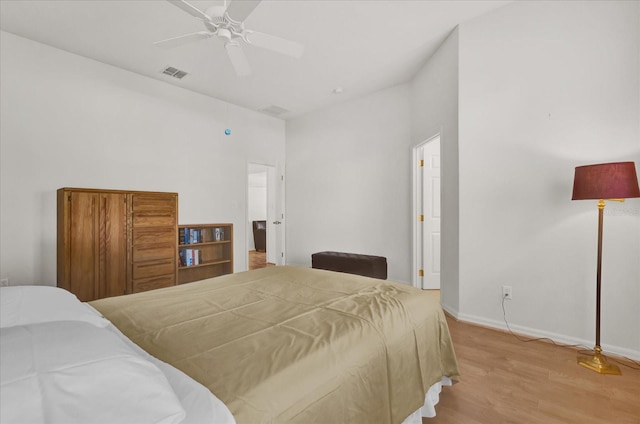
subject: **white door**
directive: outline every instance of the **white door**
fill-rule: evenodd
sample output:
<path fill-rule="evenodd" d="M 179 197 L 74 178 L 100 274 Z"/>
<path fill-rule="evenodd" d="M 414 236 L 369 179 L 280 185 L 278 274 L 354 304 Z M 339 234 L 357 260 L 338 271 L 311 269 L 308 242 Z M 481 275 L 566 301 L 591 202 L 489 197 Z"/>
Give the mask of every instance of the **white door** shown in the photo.
<path fill-rule="evenodd" d="M 441 222 L 441 205 L 440 156 L 440 138 L 436 137 L 418 147 L 418 154 L 422 161 L 418 175 L 418 199 L 422 217 L 418 226 L 418 240 L 422 242 L 420 248 L 421 252 L 421 275 L 422 281 L 421 288 L 426 289 L 440 289 Z"/>
<path fill-rule="evenodd" d="M 283 247 L 284 230 L 283 219 L 284 215 L 283 208 L 283 195 L 284 191 L 283 186 L 284 182 L 278 176 L 277 167 L 270 165 L 248 163 L 248 213 L 247 240 L 248 246 L 253 246 L 253 240 L 252 215 L 260 216 L 263 220 L 266 214 L 266 262 L 278 265 L 284 265 L 284 245 Z M 257 195 L 254 193 L 261 188 L 250 187 L 253 181 L 255 185 L 256 176 L 266 175 L 263 191 L 264 195 Z M 259 205 L 253 204 L 255 201 L 263 203 Z"/>

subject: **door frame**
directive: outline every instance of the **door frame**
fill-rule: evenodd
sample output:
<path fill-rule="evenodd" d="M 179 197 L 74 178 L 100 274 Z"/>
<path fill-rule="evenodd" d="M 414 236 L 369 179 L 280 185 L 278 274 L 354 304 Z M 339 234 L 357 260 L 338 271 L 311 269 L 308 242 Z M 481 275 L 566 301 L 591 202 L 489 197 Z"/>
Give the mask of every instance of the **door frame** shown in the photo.
<path fill-rule="evenodd" d="M 245 219 L 246 227 L 245 250 L 247 264 L 246 268 L 249 269 L 248 246 L 249 241 L 253 234 L 252 223 L 248 220 L 249 198 L 249 174 L 265 171 L 267 172 L 267 215 L 266 219 L 267 225 L 267 261 L 279 265 L 285 265 L 284 248 L 284 177 L 278 177 L 281 175 L 278 165 L 254 162 L 247 162 L 246 197 Z M 282 223 L 278 225 L 274 224 L 277 221 Z"/>
<path fill-rule="evenodd" d="M 440 150 L 442 153 L 442 128 L 439 132 L 414 146 L 412 150 L 412 160 L 411 164 L 412 174 L 412 189 L 413 193 L 412 206 L 412 220 L 413 252 L 412 268 L 411 272 L 412 278 L 412 286 L 422 289 L 422 278 L 418 273 L 422 263 L 423 249 L 422 233 L 418 230 L 422 227 L 418 218 L 422 211 L 422 176 L 418 162 L 420 159 L 420 151 L 425 145 L 438 139 L 440 144 Z M 441 159 L 441 180 L 442 178 L 442 165 L 443 161 Z M 442 235 L 440 241 L 442 251 Z M 442 286 L 442 280 L 440 285 Z"/>

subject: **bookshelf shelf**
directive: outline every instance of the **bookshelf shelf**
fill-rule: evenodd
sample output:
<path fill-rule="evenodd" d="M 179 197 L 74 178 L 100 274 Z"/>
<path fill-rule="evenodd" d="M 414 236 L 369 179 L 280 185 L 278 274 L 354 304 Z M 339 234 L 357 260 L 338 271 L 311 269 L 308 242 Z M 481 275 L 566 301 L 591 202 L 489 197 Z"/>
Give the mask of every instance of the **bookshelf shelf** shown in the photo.
<path fill-rule="evenodd" d="M 194 224 L 178 226 L 178 261 L 179 265 L 178 272 L 178 283 L 181 284 L 233 273 L 233 224 L 227 223 L 223 224 Z"/>

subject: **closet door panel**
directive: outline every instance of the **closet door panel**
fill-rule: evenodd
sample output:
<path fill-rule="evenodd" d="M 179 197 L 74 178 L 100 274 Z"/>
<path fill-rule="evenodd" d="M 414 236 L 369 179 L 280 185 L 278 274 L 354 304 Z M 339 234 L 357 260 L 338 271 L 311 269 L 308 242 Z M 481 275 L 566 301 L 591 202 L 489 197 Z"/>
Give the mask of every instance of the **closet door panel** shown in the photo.
<path fill-rule="evenodd" d="M 67 253 L 69 264 L 69 273 L 68 278 L 69 290 L 77 296 L 81 302 L 98 299 L 99 287 L 98 268 L 99 270 L 98 219 L 97 206 L 98 196 L 94 193 L 72 192 L 67 195 L 68 219 L 67 226 L 69 245 Z"/>
<path fill-rule="evenodd" d="M 99 297 L 107 297 L 121 295 L 126 293 L 127 271 L 127 245 L 126 222 L 127 218 L 126 195 L 121 193 L 101 193 L 100 197 L 99 210 L 100 217 L 99 222 L 99 258 L 100 270 Z"/>

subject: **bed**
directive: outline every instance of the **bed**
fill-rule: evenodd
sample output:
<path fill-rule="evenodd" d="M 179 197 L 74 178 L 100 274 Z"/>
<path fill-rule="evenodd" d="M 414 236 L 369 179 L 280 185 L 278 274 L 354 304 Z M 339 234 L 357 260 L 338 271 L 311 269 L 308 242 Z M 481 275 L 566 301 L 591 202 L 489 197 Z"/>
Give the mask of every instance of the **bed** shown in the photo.
<path fill-rule="evenodd" d="M 446 321 L 436 298 L 426 292 L 401 284 L 331 271 L 284 266 L 239 273 L 153 291 L 98 300 L 83 305 L 69 293 L 53 287 L 10 287 L 11 293 L 2 288 L 1 394 L 0 422 L 60 422 L 259 423 L 395 423 L 421 422 L 421 416 L 431 416 L 441 386 L 458 379 L 457 365 Z M 56 291 L 33 301 L 35 290 Z M 54 297 L 65 297 L 66 305 L 52 307 Z M 98 370 L 85 370 L 87 364 L 99 364 Z M 44 373 L 53 381 L 41 380 Z"/>

